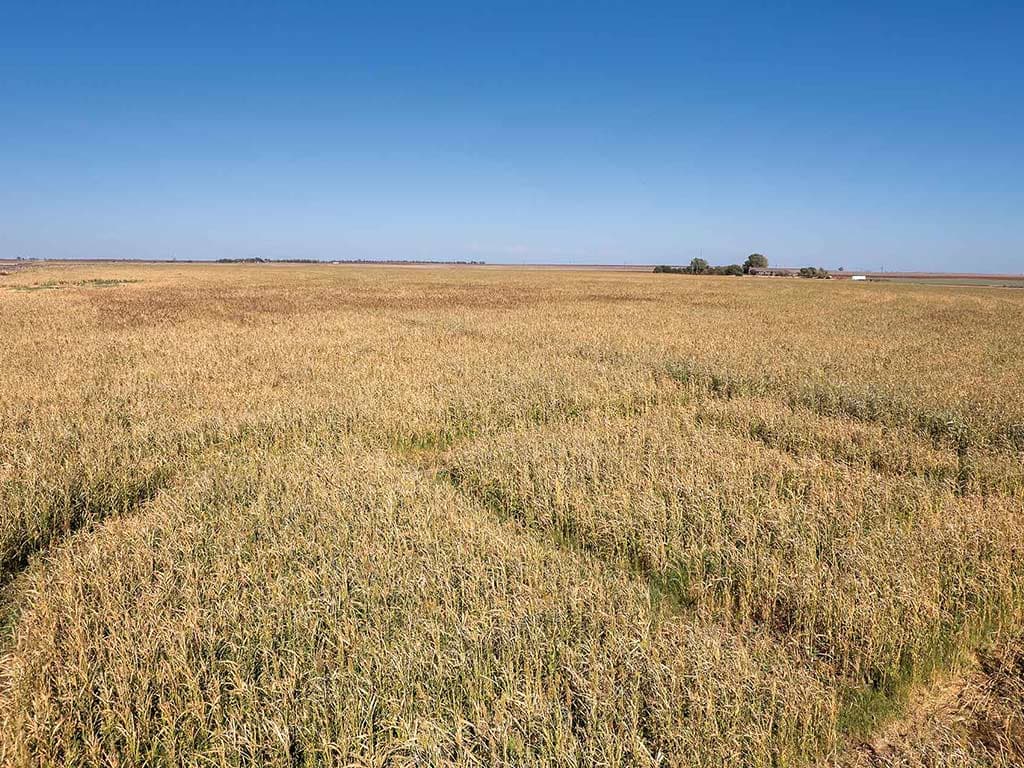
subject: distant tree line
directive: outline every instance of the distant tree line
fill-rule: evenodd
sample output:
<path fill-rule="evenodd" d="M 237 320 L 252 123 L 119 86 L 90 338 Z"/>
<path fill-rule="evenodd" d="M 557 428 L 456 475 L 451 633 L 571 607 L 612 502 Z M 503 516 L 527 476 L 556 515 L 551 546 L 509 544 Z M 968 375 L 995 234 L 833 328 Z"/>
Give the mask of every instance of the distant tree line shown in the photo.
<path fill-rule="evenodd" d="M 223 258 L 217 259 L 217 263 L 228 264 L 255 264 L 278 263 L 306 263 L 311 264 L 324 263 L 315 259 L 266 259 L 259 257 L 249 257 L 247 258 Z"/>
<path fill-rule="evenodd" d="M 327 260 L 293 258 L 271 259 L 266 259 L 259 257 L 250 257 L 246 258 L 225 258 L 217 259 L 215 263 L 230 264 L 279 264 L 283 263 L 292 264 L 419 264 L 429 264 L 446 265 L 450 264 L 465 265 L 485 265 L 485 261 L 443 261 L 421 260 L 384 260 L 362 259 Z"/>
<path fill-rule="evenodd" d="M 755 253 L 750 255 L 743 264 L 733 264 L 722 266 L 712 266 L 705 260 L 701 258 L 693 258 L 689 265 L 685 267 L 664 265 L 656 266 L 653 271 L 659 273 L 702 275 L 730 275 L 737 276 L 748 274 L 752 268 L 764 268 L 768 266 L 768 260 L 764 255 Z"/>
<path fill-rule="evenodd" d="M 487 262 L 482 260 L 425 260 L 403 259 L 336 259 L 326 263 L 343 264 L 384 264 L 407 265 L 486 265 Z"/>
<path fill-rule="evenodd" d="M 768 259 L 761 253 L 750 254 L 742 265 L 738 264 L 733 264 L 721 266 L 712 266 L 702 258 L 693 258 L 688 266 L 680 266 L 660 265 L 655 267 L 653 271 L 659 273 L 695 275 L 730 275 L 737 276 L 747 274 L 756 269 L 760 270 L 767 269 L 769 265 Z M 795 273 L 801 278 L 822 279 L 831 279 L 831 275 L 828 270 L 818 267 L 802 267 Z M 783 270 L 780 274 L 793 274 L 788 270 Z"/>
<path fill-rule="evenodd" d="M 665 265 L 656 266 L 653 271 L 657 273 L 683 274 L 698 275 L 744 275 L 743 266 L 736 264 L 721 266 L 710 266 L 704 259 L 693 259 L 690 265 L 684 267 Z"/>

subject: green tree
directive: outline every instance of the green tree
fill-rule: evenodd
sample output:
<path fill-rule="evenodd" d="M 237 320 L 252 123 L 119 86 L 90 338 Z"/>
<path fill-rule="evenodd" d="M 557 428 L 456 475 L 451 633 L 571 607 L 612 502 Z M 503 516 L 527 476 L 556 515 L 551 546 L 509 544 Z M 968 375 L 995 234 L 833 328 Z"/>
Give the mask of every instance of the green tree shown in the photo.
<path fill-rule="evenodd" d="M 701 258 L 693 258 L 689 267 L 692 274 L 704 274 L 708 269 L 708 262 Z"/>
<path fill-rule="evenodd" d="M 765 268 L 769 266 L 768 258 L 762 254 L 754 253 L 749 255 L 743 265 L 743 271 L 748 274 L 752 268 Z"/>

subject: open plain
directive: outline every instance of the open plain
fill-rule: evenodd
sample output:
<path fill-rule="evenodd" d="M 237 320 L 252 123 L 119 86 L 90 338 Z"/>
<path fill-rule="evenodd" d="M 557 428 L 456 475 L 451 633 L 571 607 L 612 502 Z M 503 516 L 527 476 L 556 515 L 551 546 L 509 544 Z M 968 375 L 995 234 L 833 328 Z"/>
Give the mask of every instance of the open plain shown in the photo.
<path fill-rule="evenodd" d="M 1024 758 L 1024 292 L 986 288 L 660 275 L 624 271 L 431 267 L 88 264 L 31 266 L 0 278 L 0 764 L 7 766 L 601 765 L 606 766 L 1012 766 Z"/>

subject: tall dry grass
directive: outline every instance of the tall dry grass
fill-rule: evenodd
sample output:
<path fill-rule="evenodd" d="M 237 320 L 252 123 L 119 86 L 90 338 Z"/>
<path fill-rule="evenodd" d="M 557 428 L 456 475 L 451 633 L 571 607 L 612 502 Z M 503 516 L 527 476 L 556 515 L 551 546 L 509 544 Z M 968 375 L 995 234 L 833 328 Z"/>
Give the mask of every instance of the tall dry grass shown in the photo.
<path fill-rule="evenodd" d="M 1019 634 L 1024 622 L 1024 356 L 1023 295 L 1013 291 L 679 277 L 593 271 L 245 266 L 54 265 L 6 276 L 0 284 L 0 653 L 0 763 L 15 765 L 479 765 L 813 765 L 840 760 L 915 706 L 912 693 L 1001 650 L 970 729 L 923 729 L 886 760 L 1011 765 L 1022 735 L 1010 712 L 1020 704 Z"/>

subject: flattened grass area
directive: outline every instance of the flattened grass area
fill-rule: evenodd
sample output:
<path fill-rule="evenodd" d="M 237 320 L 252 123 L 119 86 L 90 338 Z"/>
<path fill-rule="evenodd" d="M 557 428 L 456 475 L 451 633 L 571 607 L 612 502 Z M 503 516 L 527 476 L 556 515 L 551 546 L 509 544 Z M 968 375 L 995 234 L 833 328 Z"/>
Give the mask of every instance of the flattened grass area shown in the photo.
<path fill-rule="evenodd" d="M 333 759 L 435 763 L 652 762 L 657 755 L 699 748 L 707 760 L 725 761 L 737 753 L 767 763 L 781 750 L 799 752 L 831 723 L 830 699 L 817 681 L 771 642 L 746 642 L 719 627 L 659 613 L 640 584 L 598 563 L 566 553 L 499 523 L 446 488 L 390 464 L 389 459 L 342 445 L 325 452 L 328 436 L 313 447 L 266 451 L 243 443 L 218 460 L 227 472 L 206 473 L 176 493 L 163 496 L 131 521 L 110 521 L 53 556 L 46 573 L 23 578 L 25 590 L 46 590 L 46 605 L 27 607 L 20 618 L 7 725 L 19 738 L 12 758 L 58 764 L 101 761 L 114 753 L 131 763 L 220 760 L 289 765 Z M 35 695 L 45 680 L 49 696 Z"/>
<path fill-rule="evenodd" d="M 7 287 L 73 286 L 77 289 L 0 292 L 5 343 L 0 354 L 0 765 L 620 765 L 625 766 L 1016 765 L 1024 749 L 1024 558 L 1024 296 L 1008 292 L 888 285 L 730 279 L 674 280 L 626 272 L 321 266 L 76 265 L 5 277 Z M 958 701 L 925 718 L 917 711 L 932 685 L 964 678 Z"/>

